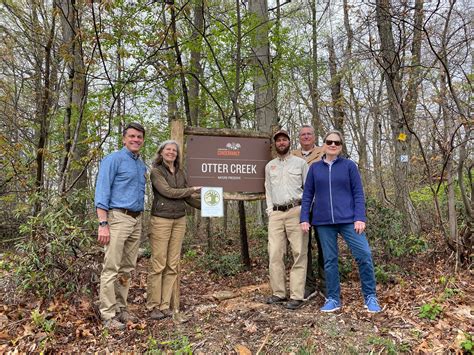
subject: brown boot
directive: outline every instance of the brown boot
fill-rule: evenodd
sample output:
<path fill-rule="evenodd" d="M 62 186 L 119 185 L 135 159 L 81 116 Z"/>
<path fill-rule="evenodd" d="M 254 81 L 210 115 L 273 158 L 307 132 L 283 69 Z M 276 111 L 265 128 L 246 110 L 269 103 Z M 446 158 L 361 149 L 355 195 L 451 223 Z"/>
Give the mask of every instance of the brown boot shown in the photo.
<path fill-rule="evenodd" d="M 103 325 L 106 329 L 111 330 L 124 330 L 126 329 L 126 325 L 121 322 L 114 317 L 115 318 L 108 319 L 103 321 Z"/>
<path fill-rule="evenodd" d="M 120 313 L 118 314 L 117 319 L 121 322 L 126 324 L 128 322 L 136 323 L 138 322 L 138 318 L 133 314 L 131 313 L 126 309 L 122 309 Z"/>
<path fill-rule="evenodd" d="M 164 317 L 171 317 L 173 316 L 173 312 L 172 310 L 168 308 L 169 309 L 164 309 L 160 311 L 166 316 Z"/>
<path fill-rule="evenodd" d="M 150 316 L 150 318 L 154 320 L 160 320 L 166 318 L 166 316 L 163 312 L 156 308 L 155 308 L 151 311 Z"/>

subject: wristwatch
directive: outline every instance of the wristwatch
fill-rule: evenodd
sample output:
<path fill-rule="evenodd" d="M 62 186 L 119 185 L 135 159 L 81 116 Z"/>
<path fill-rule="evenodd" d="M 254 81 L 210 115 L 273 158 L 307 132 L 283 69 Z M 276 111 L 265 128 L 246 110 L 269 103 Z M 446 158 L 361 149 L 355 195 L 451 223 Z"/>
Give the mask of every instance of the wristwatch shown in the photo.
<path fill-rule="evenodd" d="M 108 225 L 108 221 L 100 221 L 99 224 L 100 227 L 104 227 Z"/>

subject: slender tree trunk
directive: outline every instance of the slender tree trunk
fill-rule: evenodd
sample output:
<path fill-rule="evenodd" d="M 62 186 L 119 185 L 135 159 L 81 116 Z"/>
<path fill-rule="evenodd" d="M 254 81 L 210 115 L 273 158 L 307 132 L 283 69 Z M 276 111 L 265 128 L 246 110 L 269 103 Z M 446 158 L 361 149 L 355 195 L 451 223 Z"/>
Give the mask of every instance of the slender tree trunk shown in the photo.
<path fill-rule="evenodd" d="M 315 130 L 316 144 L 319 145 L 319 137 L 323 134 L 321 124 L 321 120 L 319 112 L 319 91 L 318 87 L 319 83 L 318 50 L 318 45 L 317 41 L 318 37 L 318 32 L 317 27 L 318 23 L 317 18 L 317 0 L 310 0 L 311 20 L 311 24 L 312 34 L 311 39 L 312 47 L 311 58 L 312 56 L 311 75 L 311 79 L 309 80 L 311 100 L 311 122 L 314 129 Z"/>
<path fill-rule="evenodd" d="M 47 144 L 49 133 L 49 117 L 51 106 L 51 93 L 52 89 L 51 84 L 52 55 L 53 42 L 55 35 L 56 18 L 55 13 L 56 9 L 54 5 L 51 25 L 46 43 L 44 47 L 44 51 L 40 50 L 39 41 L 37 49 L 37 59 L 36 75 L 43 80 L 37 80 L 37 93 L 38 101 L 36 119 L 39 127 L 38 132 L 38 142 L 36 146 L 36 158 L 35 193 L 40 197 L 44 189 L 44 180 L 45 152 L 47 148 Z M 41 199 L 37 198 L 33 208 L 33 215 L 36 215 L 42 210 Z M 38 20 L 38 16 L 36 5 L 33 5 L 33 19 L 35 28 L 40 28 Z M 44 57 L 44 63 L 42 60 Z"/>
<path fill-rule="evenodd" d="M 64 46 L 67 50 L 65 58 L 67 65 L 68 78 L 67 89 L 68 90 L 64 122 L 64 130 L 65 148 L 63 160 L 61 166 L 60 190 L 63 194 L 69 189 L 67 185 L 68 181 L 69 169 L 71 176 L 71 180 L 76 182 L 75 189 L 83 189 L 87 187 L 87 170 L 81 168 L 81 164 L 77 164 L 76 168 L 70 169 L 71 163 L 71 159 L 78 163 L 83 158 L 87 156 L 87 147 L 81 142 L 86 138 L 87 134 L 83 120 L 83 114 L 86 101 L 86 91 L 85 68 L 82 52 L 82 43 L 80 34 L 80 10 L 75 0 L 62 0 L 59 5 L 60 6 L 61 22 Z"/>
<path fill-rule="evenodd" d="M 344 133 L 344 113 L 343 106 L 344 100 L 342 92 L 342 87 L 341 76 L 338 71 L 337 64 L 337 59 L 334 46 L 334 42 L 332 37 L 328 37 L 329 64 L 329 68 L 331 79 L 331 92 L 333 115 L 334 128 Z"/>
<path fill-rule="evenodd" d="M 191 50 L 190 69 L 192 75 L 189 81 L 189 95 L 190 115 L 191 121 L 193 126 L 199 126 L 200 96 L 200 87 L 198 78 L 202 78 L 203 69 L 201 65 L 202 49 L 201 45 L 204 28 L 204 0 L 199 0 L 194 2 L 193 9 L 194 9 L 193 28 L 191 39 L 193 46 Z"/>
<path fill-rule="evenodd" d="M 372 141 L 373 165 L 375 176 L 376 195 L 379 202 L 384 203 L 388 202 L 386 197 L 383 177 L 382 158 L 382 121 L 383 113 L 380 109 L 381 105 L 381 101 L 383 90 L 383 78 L 381 78 L 380 83 L 375 101 L 372 103 L 373 111 L 372 117 L 373 117 L 373 127 L 372 133 L 373 137 Z"/>
<path fill-rule="evenodd" d="M 368 142 L 367 137 L 367 120 L 363 123 L 361 116 L 360 102 L 357 96 L 352 73 L 352 55 L 353 33 L 349 19 L 349 6 L 346 0 L 343 1 L 344 21 L 344 26 L 346 30 L 347 38 L 347 44 L 344 57 L 345 57 L 345 66 L 347 67 L 345 77 L 346 77 L 350 95 L 350 101 L 353 114 L 353 133 L 356 143 L 359 159 L 358 164 L 364 188 L 369 188 L 368 152 L 367 151 Z"/>
<path fill-rule="evenodd" d="M 236 48 L 235 77 L 233 92 L 231 98 L 235 115 L 237 128 L 241 128 L 241 116 L 239 104 L 239 93 L 241 66 L 241 52 L 242 34 L 241 21 L 240 0 L 236 0 L 237 18 L 237 39 Z M 248 270 L 251 266 L 248 242 L 245 205 L 244 201 L 238 201 L 239 220 L 240 232 L 241 256 L 242 262 Z"/>
<path fill-rule="evenodd" d="M 178 66 L 181 84 L 183 99 L 185 109 L 186 123 L 191 127 L 192 123 L 190 112 L 190 107 L 188 94 L 188 90 L 185 75 L 184 68 L 181 56 L 181 51 L 179 47 L 177 30 L 176 21 L 176 17 L 175 4 L 170 5 L 171 21 L 172 39 L 175 52 L 176 56 L 176 62 Z"/>
<path fill-rule="evenodd" d="M 165 55 L 168 71 L 170 73 L 171 73 L 165 82 L 165 87 L 167 94 L 167 109 L 168 121 L 170 124 L 173 120 L 178 118 L 178 105 L 177 98 L 178 96 L 175 88 L 176 86 L 176 78 L 174 72 L 175 65 L 176 59 L 172 50 L 167 50 L 166 55 Z M 167 26 L 167 22 L 164 10 L 162 16 L 162 22 L 165 27 Z M 168 40 L 170 47 L 173 42 L 172 40 Z"/>

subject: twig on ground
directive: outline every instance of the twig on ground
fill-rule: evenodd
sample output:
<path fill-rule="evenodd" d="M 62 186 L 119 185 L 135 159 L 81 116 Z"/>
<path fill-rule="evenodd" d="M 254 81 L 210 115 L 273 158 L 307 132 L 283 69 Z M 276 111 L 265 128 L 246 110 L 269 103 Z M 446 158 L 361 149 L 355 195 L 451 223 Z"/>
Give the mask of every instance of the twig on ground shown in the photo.
<path fill-rule="evenodd" d="M 270 330 L 266 336 L 264 340 L 259 348 L 256 353 L 256 355 L 259 355 L 262 350 L 266 344 L 270 336 L 271 332 Z"/>

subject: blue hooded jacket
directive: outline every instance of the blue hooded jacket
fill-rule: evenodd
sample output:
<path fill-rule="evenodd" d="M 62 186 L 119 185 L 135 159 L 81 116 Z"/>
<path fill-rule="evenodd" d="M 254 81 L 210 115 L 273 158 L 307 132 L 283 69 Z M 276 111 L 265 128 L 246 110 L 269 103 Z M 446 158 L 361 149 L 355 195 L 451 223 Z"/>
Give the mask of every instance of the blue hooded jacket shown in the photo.
<path fill-rule="evenodd" d="M 302 200 L 302 206 L 300 218 L 300 222 L 308 222 L 313 225 L 323 225 L 352 223 L 356 221 L 366 222 L 365 207 L 365 197 L 359 172 L 355 163 L 349 159 L 338 157 L 333 161 L 332 166 L 322 160 L 311 165 L 305 182 Z M 310 218 L 310 212 L 313 204 L 313 209 L 311 219 Z"/>

